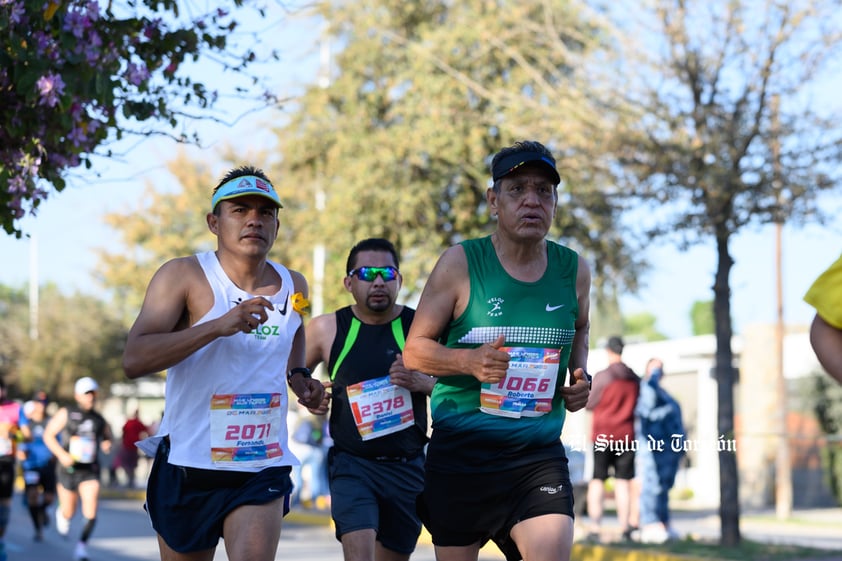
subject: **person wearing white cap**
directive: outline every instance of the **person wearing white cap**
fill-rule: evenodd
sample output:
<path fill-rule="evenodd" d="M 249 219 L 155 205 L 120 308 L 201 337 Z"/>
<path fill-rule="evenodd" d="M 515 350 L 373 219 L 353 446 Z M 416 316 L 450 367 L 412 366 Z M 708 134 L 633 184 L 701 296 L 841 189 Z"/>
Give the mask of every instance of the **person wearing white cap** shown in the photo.
<path fill-rule="evenodd" d="M 97 515 L 101 468 L 98 459 L 100 449 L 105 454 L 110 452 L 112 435 L 110 427 L 102 415 L 94 409 L 99 386 L 91 376 L 77 379 L 74 388 L 75 405 L 60 408 L 47 424 L 43 434 L 44 442 L 59 462 L 57 487 L 59 506 L 56 510 L 56 529 L 64 538 L 68 535 L 71 521 L 80 501 L 84 525 L 74 551 L 74 560 L 87 561 L 87 542 L 95 527 Z"/>
<path fill-rule="evenodd" d="M 212 559 L 221 536 L 230 561 L 275 558 L 291 485 L 290 468 L 299 463 L 288 447 L 287 413 L 291 387 L 304 407 L 318 407 L 325 388 L 305 367 L 305 336 L 301 314 L 305 313 L 308 285 L 303 275 L 267 259 L 278 233 L 280 200 L 268 176 L 251 165 L 230 170 L 214 189 L 206 222 L 217 239 L 217 250 L 169 260 L 153 276 L 137 319 L 129 333 L 122 362 L 126 376 L 133 379 L 167 370 L 165 414 L 157 434 L 138 445 L 154 458 L 147 486 L 146 508 L 157 535 L 162 560 Z"/>

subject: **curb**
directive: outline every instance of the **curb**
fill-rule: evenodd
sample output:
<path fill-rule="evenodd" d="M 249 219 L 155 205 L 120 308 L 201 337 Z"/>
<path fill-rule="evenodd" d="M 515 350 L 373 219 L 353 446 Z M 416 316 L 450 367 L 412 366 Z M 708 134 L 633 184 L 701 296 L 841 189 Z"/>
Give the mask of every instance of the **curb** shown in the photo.
<path fill-rule="evenodd" d="M 570 557 L 581 561 L 718 561 L 714 558 L 682 555 L 649 550 L 629 549 L 618 548 L 606 546 L 574 543 Z"/>

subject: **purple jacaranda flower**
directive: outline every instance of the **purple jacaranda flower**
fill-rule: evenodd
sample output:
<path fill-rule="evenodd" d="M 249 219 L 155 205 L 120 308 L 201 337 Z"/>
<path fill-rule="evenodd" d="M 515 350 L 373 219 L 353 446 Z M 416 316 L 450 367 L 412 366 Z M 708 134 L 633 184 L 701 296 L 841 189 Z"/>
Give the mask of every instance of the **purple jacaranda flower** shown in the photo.
<path fill-rule="evenodd" d="M 8 183 L 8 189 L 9 193 L 13 195 L 26 192 L 26 183 L 23 177 L 19 175 L 11 177 Z"/>
<path fill-rule="evenodd" d="M 53 108 L 59 101 L 59 96 L 63 93 L 65 85 L 60 75 L 51 73 L 38 79 L 36 85 L 42 98 L 39 101 L 39 105 L 46 105 Z"/>
<path fill-rule="evenodd" d="M 72 33 L 76 38 L 81 39 L 85 36 L 85 31 L 92 27 L 92 19 L 86 14 L 78 10 L 70 10 L 66 13 L 63 29 Z"/>
<path fill-rule="evenodd" d="M 85 58 L 89 65 L 95 66 L 100 57 L 102 49 L 101 48 L 103 43 L 100 34 L 93 30 L 88 35 L 85 48 Z"/>
<path fill-rule="evenodd" d="M 71 141 L 74 146 L 78 147 L 87 140 L 85 133 L 82 127 L 78 126 L 74 126 L 70 132 L 67 136 L 67 139 Z"/>
<path fill-rule="evenodd" d="M 16 1 L 12 0 L 13 1 L 0 2 L 0 6 L 11 6 L 11 9 L 9 13 L 9 19 L 11 23 L 21 25 L 26 23 L 28 19 L 25 11 L 24 2 L 21 0 Z"/>
<path fill-rule="evenodd" d="M 78 102 L 74 101 L 70 106 L 68 113 L 69 113 L 74 123 L 80 122 L 84 114 L 82 105 Z"/>
<path fill-rule="evenodd" d="M 13 195 L 7 206 L 7 207 L 11 214 L 14 219 L 21 219 L 26 214 L 22 207 L 23 197 L 21 196 Z"/>
<path fill-rule="evenodd" d="M 127 81 L 135 86 L 139 86 L 149 78 L 150 74 L 145 65 L 137 65 L 134 63 L 130 63 L 127 65 L 126 76 Z"/>
<path fill-rule="evenodd" d="M 147 39 L 152 39 L 157 37 L 160 35 L 161 21 L 160 17 L 147 22 L 144 27 L 142 32 L 144 37 Z"/>
<path fill-rule="evenodd" d="M 34 32 L 32 36 L 34 40 L 36 52 L 42 58 L 46 58 L 52 61 L 58 60 L 58 53 L 57 44 L 53 37 L 41 30 L 39 30 Z"/>
<path fill-rule="evenodd" d="M 97 21 L 100 17 L 100 7 L 97 1 L 92 0 L 87 3 L 85 7 L 86 16 L 92 21 Z"/>

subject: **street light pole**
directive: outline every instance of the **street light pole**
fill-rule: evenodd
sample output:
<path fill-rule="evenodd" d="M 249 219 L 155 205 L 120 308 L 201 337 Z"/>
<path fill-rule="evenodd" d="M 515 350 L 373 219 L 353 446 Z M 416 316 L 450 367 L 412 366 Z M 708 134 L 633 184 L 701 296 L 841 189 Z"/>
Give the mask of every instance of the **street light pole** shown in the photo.
<path fill-rule="evenodd" d="M 314 317 L 323 313 L 324 307 L 324 279 L 326 260 L 326 245 L 318 241 L 313 248 L 313 288 L 311 302 L 311 310 Z M 327 39 L 323 38 L 320 44 L 320 66 L 318 78 L 318 84 L 323 90 L 330 85 L 330 45 Z M 320 216 L 324 210 L 326 197 L 321 178 L 317 178 L 315 198 L 315 209 Z"/>
<path fill-rule="evenodd" d="M 38 259 L 38 247 L 36 234 L 32 233 L 30 237 L 29 252 L 29 338 L 34 341 L 38 339 L 39 335 L 39 327 L 38 323 L 39 311 L 39 282 Z"/>
<path fill-rule="evenodd" d="M 788 416 L 787 397 L 787 387 L 784 371 L 784 338 L 785 332 L 783 308 L 782 241 L 783 222 L 782 197 L 783 185 L 780 170 L 780 145 L 779 98 L 776 94 L 770 101 L 772 133 L 771 144 L 775 187 L 777 192 L 778 211 L 775 223 L 776 255 L 775 262 L 777 313 L 775 344 L 777 373 L 776 374 L 777 405 L 778 409 L 777 421 L 779 436 L 776 454 L 776 490 L 775 501 L 777 518 L 784 520 L 792 515 L 793 492 L 787 421 Z"/>

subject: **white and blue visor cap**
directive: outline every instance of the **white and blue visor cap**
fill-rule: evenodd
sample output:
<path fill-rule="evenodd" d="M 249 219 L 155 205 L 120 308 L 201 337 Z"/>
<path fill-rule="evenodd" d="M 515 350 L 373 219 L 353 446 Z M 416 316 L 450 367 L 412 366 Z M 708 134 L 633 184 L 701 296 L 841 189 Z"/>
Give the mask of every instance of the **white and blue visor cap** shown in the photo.
<path fill-rule="evenodd" d="M 264 197 L 270 200 L 279 208 L 284 208 L 277 193 L 271 183 L 258 177 L 249 175 L 234 178 L 221 186 L 213 195 L 212 200 L 212 211 L 216 208 L 219 202 L 249 195 L 255 195 Z"/>

